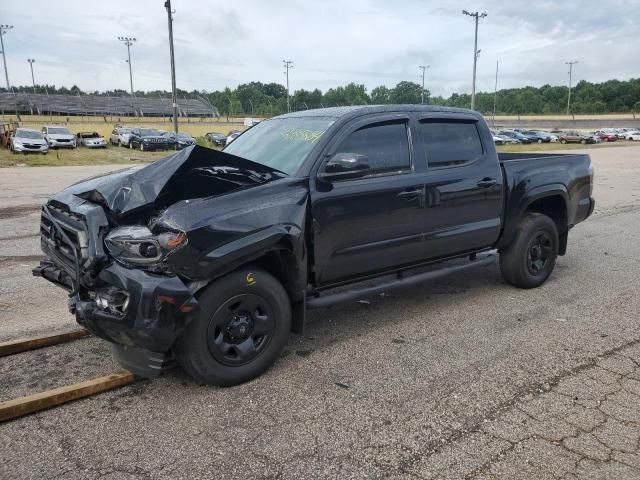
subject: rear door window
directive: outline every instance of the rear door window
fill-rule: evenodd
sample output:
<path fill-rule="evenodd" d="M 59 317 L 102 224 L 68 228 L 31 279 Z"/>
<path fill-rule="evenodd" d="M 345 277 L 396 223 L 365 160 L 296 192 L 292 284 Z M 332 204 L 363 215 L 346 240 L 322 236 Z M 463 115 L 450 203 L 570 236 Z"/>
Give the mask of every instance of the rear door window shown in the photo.
<path fill-rule="evenodd" d="M 475 121 L 464 122 L 448 120 L 433 120 L 429 119 L 421 121 L 419 127 L 421 139 L 429 168 L 445 168 L 468 164 L 483 156 L 483 148 Z"/>

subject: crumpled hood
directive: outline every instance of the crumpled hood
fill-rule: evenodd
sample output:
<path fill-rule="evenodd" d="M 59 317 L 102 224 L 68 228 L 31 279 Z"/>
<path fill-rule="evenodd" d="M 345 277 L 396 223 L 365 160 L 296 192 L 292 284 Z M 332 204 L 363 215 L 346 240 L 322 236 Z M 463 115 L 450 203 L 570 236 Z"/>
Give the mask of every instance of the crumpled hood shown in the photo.
<path fill-rule="evenodd" d="M 98 204 L 117 216 L 123 216 L 150 207 L 165 208 L 181 200 L 215 196 L 258 185 L 288 176 L 278 170 L 226 153 L 196 145 L 147 165 L 134 167 L 91 178 L 74 184 L 52 197 L 50 201 L 57 201 L 63 204 L 69 204 L 69 196 L 75 196 Z"/>

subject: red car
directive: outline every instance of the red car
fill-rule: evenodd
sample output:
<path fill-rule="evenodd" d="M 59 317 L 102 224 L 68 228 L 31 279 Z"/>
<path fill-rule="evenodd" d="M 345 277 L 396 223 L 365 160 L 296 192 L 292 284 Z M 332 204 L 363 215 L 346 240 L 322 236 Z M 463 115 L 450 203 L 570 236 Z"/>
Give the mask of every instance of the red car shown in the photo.
<path fill-rule="evenodd" d="M 602 140 L 603 141 L 610 142 L 614 142 L 618 140 L 618 138 L 616 134 L 609 133 L 601 131 L 598 131 L 594 132 L 594 136 L 596 136 Z"/>

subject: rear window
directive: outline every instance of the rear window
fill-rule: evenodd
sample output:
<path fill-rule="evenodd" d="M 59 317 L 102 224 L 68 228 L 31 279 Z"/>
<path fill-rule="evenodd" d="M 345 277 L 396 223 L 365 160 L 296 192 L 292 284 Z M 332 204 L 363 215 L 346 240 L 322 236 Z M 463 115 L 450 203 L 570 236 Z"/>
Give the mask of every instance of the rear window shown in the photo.
<path fill-rule="evenodd" d="M 429 168 L 442 168 L 463 165 L 472 162 L 483 155 L 483 148 L 475 122 L 458 122 L 447 120 L 426 120 L 420 122 L 420 132 Z"/>

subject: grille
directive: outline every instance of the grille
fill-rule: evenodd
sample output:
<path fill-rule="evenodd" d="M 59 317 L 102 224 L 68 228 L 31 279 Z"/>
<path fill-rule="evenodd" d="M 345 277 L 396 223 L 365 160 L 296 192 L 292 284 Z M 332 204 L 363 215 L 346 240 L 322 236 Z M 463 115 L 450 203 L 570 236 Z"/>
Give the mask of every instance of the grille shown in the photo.
<path fill-rule="evenodd" d="M 63 230 L 67 237 L 66 239 L 55 227 L 44 211 L 41 216 L 40 233 L 43 246 L 53 259 L 59 261 L 65 269 L 71 273 L 75 272 L 75 256 L 74 251 L 77 252 L 81 265 L 88 255 L 88 239 L 86 229 L 84 224 L 79 217 L 74 216 L 59 209 L 49 206 L 48 210 L 50 214 L 56 221 L 59 227 Z"/>

